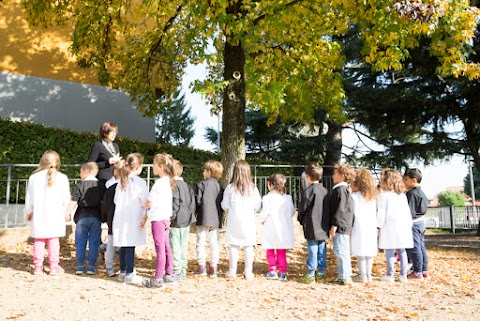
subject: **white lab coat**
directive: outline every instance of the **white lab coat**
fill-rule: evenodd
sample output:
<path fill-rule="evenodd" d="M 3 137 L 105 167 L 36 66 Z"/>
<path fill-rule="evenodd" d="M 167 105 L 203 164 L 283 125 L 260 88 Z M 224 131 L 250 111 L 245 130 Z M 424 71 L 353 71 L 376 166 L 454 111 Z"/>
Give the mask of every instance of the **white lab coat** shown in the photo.
<path fill-rule="evenodd" d="M 146 244 L 146 229 L 140 227 L 140 223 L 146 212 L 145 204 L 148 196 L 148 188 L 146 182 L 142 179 L 135 175 L 131 175 L 124 191 L 121 188 L 121 183 L 120 181 L 116 187 L 115 196 L 114 195 L 115 211 L 112 227 L 113 233 L 113 246 L 124 247 L 138 246 Z"/>
<path fill-rule="evenodd" d="M 295 244 L 294 239 L 293 221 L 292 217 L 295 212 L 294 204 L 290 195 L 286 194 L 283 195 L 277 192 L 271 191 L 263 197 L 262 204 L 262 211 L 260 215 L 260 219 L 264 226 L 263 240 L 262 244 L 264 249 L 289 249 L 294 248 Z"/>
<path fill-rule="evenodd" d="M 398 194 L 392 191 L 382 191 L 377 199 L 377 226 L 380 230 L 379 243 L 379 248 L 384 249 L 402 249 L 413 248 L 412 221 L 410 210 L 405 193 Z"/>
<path fill-rule="evenodd" d="M 66 233 L 65 214 L 66 208 L 70 200 L 70 189 L 67 175 L 57 172 L 52 186 L 48 187 L 48 180 L 47 176 L 48 170 L 46 169 L 33 174 L 29 178 L 26 196 L 25 208 L 24 210 L 25 214 L 33 213 L 31 224 L 31 229 L 30 236 L 33 238 L 50 238 L 63 237 Z"/>
<path fill-rule="evenodd" d="M 223 199 L 221 203 L 222 208 L 228 212 L 225 243 L 241 246 L 252 246 L 256 244 L 256 211 L 261 208 L 261 197 L 257 188 L 255 187 L 250 190 L 250 192 L 243 195 L 236 191 L 232 184 L 230 184 L 225 188 Z"/>
<path fill-rule="evenodd" d="M 354 192 L 352 196 L 354 208 L 354 221 L 350 239 L 351 245 L 351 254 L 355 256 L 362 256 L 373 257 L 377 255 L 377 227 L 376 223 L 377 209 L 377 204 L 376 200 L 367 201 L 361 194 L 360 192 Z"/>

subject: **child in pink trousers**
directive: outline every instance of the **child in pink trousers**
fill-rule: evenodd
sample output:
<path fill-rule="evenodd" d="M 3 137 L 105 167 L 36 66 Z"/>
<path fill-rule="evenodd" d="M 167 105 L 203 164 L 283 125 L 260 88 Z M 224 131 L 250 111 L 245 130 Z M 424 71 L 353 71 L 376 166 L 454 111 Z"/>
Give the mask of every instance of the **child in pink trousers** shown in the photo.
<path fill-rule="evenodd" d="M 29 178 L 26 196 L 25 211 L 27 220 L 31 222 L 31 237 L 34 238 L 34 247 L 33 251 L 34 263 L 33 275 L 39 275 L 43 273 L 43 265 L 44 259 L 45 243 L 48 243 L 48 257 L 50 268 L 50 275 L 58 275 L 64 273 L 64 269 L 59 266 L 59 238 L 64 237 L 66 233 L 65 216 L 65 211 L 70 198 L 70 190 L 67 176 L 57 171 L 61 164 L 59 154 L 52 150 L 47 150 L 43 155 L 37 168 Z"/>

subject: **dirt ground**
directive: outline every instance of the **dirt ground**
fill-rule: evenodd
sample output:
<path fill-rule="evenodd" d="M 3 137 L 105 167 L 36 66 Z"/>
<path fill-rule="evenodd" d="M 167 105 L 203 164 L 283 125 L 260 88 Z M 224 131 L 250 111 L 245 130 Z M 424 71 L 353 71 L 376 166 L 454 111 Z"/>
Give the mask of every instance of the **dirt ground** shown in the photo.
<path fill-rule="evenodd" d="M 306 251 L 304 241 L 298 236 L 296 249 L 288 252 L 289 269 L 287 282 L 265 280 L 262 274 L 268 271 L 264 253 L 259 245 L 256 249 L 254 271 L 256 278 L 252 281 L 247 281 L 240 277 L 244 266 L 239 266 L 239 277 L 232 281 L 225 279 L 224 274 L 228 266 L 227 245 L 222 247 L 219 278 L 195 277 L 193 272 L 196 268 L 194 243 L 195 235 L 190 233 L 188 279 L 161 289 L 151 289 L 120 283 L 104 274 L 103 260 L 99 259 L 99 273 L 94 276 L 76 276 L 73 240 L 63 241 L 61 263 L 66 270 L 66 274 L 54 277 L 45 274 L 38 276 L 32 275 L 32 244 L 28 241 L 0 246 L 0 320 L 170 320 L 405 320 L 480 320 L 480 238 L 472 235 L 429 235 L 426 242 L 430 261 L 431 281 L 411 281 L 406 284 L 387 284 L 378 280 L 385 272 L 385 253 L 379 253 L 374 262 L 374 282 L 367 285 L 357 283 L 347 286 L 341 286 L 330 283 L 336 277 L 336 267 L 331 242 L 328 243 L 328 257 L 327 284 L 304 285 L 298 282 L 298 276 L 305 272 Z M 147 277 L 153 274 L 154 252 L 147 246 L 136 260 L 136 268 L 140 275 Z M 354 274 L 357 269 L 353 259 Z"/>

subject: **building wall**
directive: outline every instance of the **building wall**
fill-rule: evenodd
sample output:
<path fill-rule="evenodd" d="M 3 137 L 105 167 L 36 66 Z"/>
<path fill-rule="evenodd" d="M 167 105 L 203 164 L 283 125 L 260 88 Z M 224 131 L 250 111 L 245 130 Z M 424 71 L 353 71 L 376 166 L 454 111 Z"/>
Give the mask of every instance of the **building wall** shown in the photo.
<path fill-rule="evenodd" d="M 69 50 L 72 27 L 68 25 L 60 27 L 34 28 L 27 24 L 19 0 L 0 1 L 0 38 L 3 42 L 0 46 L 0 117 L 43 124 L 49 127 L 56 127 L 85 132 L 97 131 L 103 121 L 114 121 L 119 127 L 119 136 L 127 137 L 151 142 L 155 141 L 155 128 L 154 119 L 144 117 L 135 107 L 126 93 L 99 86 L 95 70 L 79 68 Z"/>

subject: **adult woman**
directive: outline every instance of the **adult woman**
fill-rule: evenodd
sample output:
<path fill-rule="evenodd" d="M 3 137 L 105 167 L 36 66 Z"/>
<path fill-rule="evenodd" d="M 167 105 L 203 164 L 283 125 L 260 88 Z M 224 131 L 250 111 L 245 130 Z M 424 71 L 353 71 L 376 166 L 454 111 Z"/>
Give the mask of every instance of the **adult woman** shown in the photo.
<path fill-rule="evenodd" d="M 97 178 L 100 182 L 104 183 L 113 176 L 113 170 L 111 166 L 121 160 L 118 145 L 114 141 L 118 132 L 118 128 L 116 124 L 112 122 L 104 122 L 101 127 L 99 132 L 101 139 L 95 142 L 94 146 L 93 146 L 89 156 L 87 162 L 96 162 L 99 168 Z"/>

